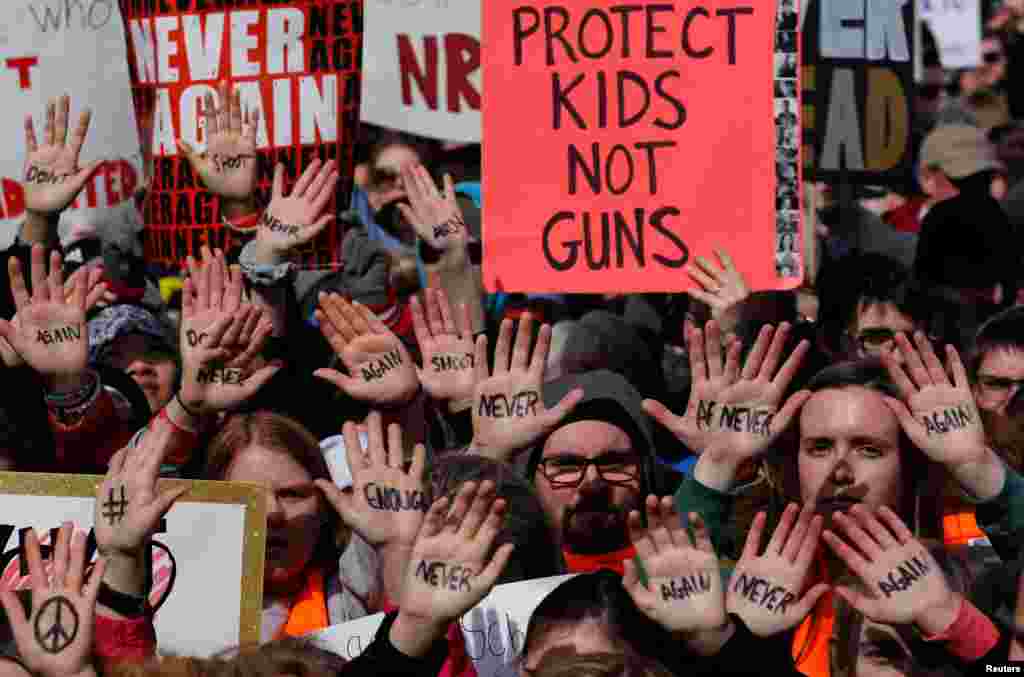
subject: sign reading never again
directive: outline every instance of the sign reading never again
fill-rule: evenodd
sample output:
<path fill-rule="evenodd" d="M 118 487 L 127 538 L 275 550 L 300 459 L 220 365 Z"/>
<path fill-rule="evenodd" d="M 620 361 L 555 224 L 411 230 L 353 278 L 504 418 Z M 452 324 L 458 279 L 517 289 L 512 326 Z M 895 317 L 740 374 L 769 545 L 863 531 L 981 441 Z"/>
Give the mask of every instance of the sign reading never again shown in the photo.
<path fill-rule="evenodd" d="M 824 181 L 839 181 L 842 174 L 851 183 L 887 185 L 899 185 L 910 179 L 913 169 L 912 146 L 913 46 L 914 2 L 907 0 L 876 2 L 868 0 L 809 0 L 804 20 L 803 39 L 804 147 L 805 178 Z"/>
<path fill-rule="evenodd" d="M 773 108 L 776 0 L 712 0 L 702 3 L 653 3 L 596 7 L 588 0 L 567 0 L 557 3 L 529 0 L 513 4 L 483 3 L 484 101 L 485 284 L 492 289 L 521 292 L 680 291 L 692 284 L 681 270 L 696 255 L 713 256 L 712 249 L 725 244 L 755 289 L 788 288 L 795 281 L 779 279 L 770 252 L 774 252 L 776 135 Z"/>

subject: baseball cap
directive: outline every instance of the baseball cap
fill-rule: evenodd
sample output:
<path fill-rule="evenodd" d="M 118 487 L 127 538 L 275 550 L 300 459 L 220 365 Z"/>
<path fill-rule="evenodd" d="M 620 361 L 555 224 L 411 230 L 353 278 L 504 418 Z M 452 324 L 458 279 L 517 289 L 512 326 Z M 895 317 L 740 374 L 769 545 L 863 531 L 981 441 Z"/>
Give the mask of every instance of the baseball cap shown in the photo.
<path fill-rule="evenodd" d="M 951 179 L 962 179 L 986 170 L 1001 170 L 1005 167 L 998 159 L 995 147 L 988 139 L 984 130 L 974 126 L 963 124 L 952 124 L 936 127 L 923 141 L 920 157 L 922 167 L 937 167 Z"/>

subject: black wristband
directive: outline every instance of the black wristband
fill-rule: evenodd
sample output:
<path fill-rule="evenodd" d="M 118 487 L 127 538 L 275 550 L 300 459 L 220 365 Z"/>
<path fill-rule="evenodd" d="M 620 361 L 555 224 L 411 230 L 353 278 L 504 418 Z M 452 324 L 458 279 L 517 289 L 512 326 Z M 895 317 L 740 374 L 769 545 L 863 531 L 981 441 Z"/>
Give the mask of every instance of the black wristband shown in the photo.
<path fill-rule="evenodd" d="M 104 582 L 100 582 L 97 600 L 98 604 L 106 607 L 127 618 L 139 618 L 146 614 L 147 601 L 145 597 L 138 597 L 117 591 L 110 587 Z"/>

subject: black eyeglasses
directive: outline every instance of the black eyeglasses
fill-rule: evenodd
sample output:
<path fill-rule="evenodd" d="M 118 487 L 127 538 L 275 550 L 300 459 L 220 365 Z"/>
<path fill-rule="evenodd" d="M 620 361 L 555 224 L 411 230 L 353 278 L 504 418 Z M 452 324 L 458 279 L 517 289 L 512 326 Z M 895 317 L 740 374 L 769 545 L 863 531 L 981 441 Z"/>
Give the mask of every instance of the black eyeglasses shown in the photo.
<path fill-rule="evenodd" d="M 579 486 L 587 472 L 589 466 L 593 465 L 602 481 L 612 484 L 626 484 L 639 480 L 640 468 L 640 459 L 634 454 L 608 454 L 594 459 L 572 456 L 563 456 L 548 458 L 541 461 L 537 468 L 554 488 L 574 488 Z"/>
<path fill-rule="evenodd" d="M 894 345 L 895 337 L 896 333 L 892 330 L 887 328 L 869 328 L 862 331 L 857 335 L 856 340 L 859 346 L 864 353 L 875 355 L 891 350 Z"/>

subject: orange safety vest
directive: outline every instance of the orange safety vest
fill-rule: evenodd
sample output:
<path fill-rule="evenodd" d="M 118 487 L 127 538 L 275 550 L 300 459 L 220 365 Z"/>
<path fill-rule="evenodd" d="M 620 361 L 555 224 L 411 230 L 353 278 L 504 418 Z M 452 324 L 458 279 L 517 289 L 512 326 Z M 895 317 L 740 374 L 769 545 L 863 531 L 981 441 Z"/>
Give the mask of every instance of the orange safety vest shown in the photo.
<path fill-rule="evenodd" d="M 278 634 L 277 639 L 285 637 L 298 637 L 330 626 L 326 602 L 324 579 L 323 573 L 319 567 L 314 566 L 309 568 L 303 588 L 289 612 L 288 619 Z"/>

